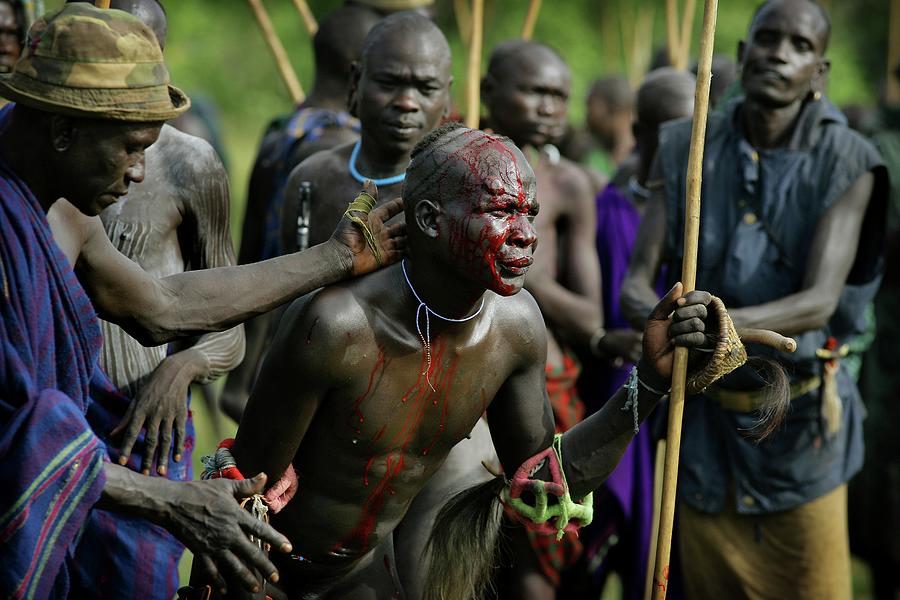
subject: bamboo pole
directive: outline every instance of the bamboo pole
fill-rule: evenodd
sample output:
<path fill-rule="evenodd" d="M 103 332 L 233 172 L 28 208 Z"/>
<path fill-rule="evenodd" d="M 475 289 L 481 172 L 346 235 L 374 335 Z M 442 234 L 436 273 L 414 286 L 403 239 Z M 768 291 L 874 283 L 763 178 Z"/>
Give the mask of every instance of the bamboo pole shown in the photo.
<path fill-rule="evenodd" d="M 679 46 L 678 59 L 673 65 L 676 69 L 687 70 L 689 61 L 695 12 L 696 12 L 696 0 L 686 0 L 682 15 L 681 27 L 678 40 Z"/>
<path fill-rule="evenodd" d="M 260 0 L 247 0 L 273 56 L 282 79 L 286 86 L 295 104 L 300 104 L 305 98 L 302 88 L 290 63 L 285 50 L 275 31 L 270 18 Z"/>
<path fill-rule="evenodd" d="M 687 171 L 684 242 L 684 254 L 681 279 L 685 294 L 695 289 L 700 217 L 700 201 L 704 147 L 708 108 L 713 48 L 717 9 L 717 0 L 705 0 L 703 27 L 699 50 L 699 64 L 695 95 L 692 131 Z M 665 600 L 667 589 L 678 471 L 688 355 L 687 348 L 677 347 L 675 351 L 667 430 L 667 448 L 665 460 L 659 534 L 654 573 L 654 600 Z"/>
<path fill-rule="evenodd" d="M 472 21 L 471 9 L 468 0 L 454 0 L 453 5 L 455 18 L 460 37 L 467 49 L 471 43 Z"/>
<path fill-rule="evenodd" d="M 310 36 L 314 36 L 318 29 L 318 24 L 306 0 L 293 0 L 294 5 L 298 12 L 299 12 L 307 31 Z"/>
<path fill-rule="evenodd" d="M 893 105 L 900 104 L 900 82 L 895 74 L 895 70 L 900 64 L 900 0 L 891 0 L 890 6 L 888 54 L 887 57 L 887 75 L 886 100 L 888 105 Z"/>
<path fill-rule="evenodd" d="M 95 0 L 95 7 L 102 9 L 109 9 L 110 5 L 110 0 Z"/>
<path fill-rule="evenodd" d="M 666 44 L 669 63 L 674 66 L 678 59 L 678 55 L 680 51 L 680 45 L 678 25 L 678 17 L 677 0 L 666 0 L 666 33 L 667 37 Z"/>
<path fill-rule="evenodd" d="M 480 120 L 480 73 L 482 49 L 483 23 L 483 0 L 473 0 L 472 11 L 472 26 L 468 60 L 466 113 L 465 122 L 466 126 L 473 129 L 478 128 Z"/>
<path fill-rule="evenodd" d="M 541 6 L 541 0 L 531 0 L 526 15 L 522 30 L 521 37 L 526 40 L 531 40 L 532 38 L 536 22 Z"/>
<path fill-rule="evenodd" d="M 650 543 L 647 560 L 647 567 L 643 600 L 652 600 L 654 572 L 653 566 L 656 553 L 660 523 L 660 510 L 662 498 L 663 475 L 666 450 L 666 439 L 661 439 L 657 441 L 654 461 L 653 484 L 653 508 Z"/>

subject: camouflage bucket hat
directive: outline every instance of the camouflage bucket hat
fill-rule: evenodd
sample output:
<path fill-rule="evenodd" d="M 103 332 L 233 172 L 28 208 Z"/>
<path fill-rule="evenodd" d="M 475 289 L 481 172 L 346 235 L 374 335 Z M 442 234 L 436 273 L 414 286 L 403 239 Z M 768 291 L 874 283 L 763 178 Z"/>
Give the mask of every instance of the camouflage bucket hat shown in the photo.
<path fill-rule="evenodd" d="M 38 19 L 29 30 L 23 54 L 9 75 L 0 76 L 0 95 L 22 104 L 56 114 L 127 121 L 147 122 L 168 120 L 184 112 L 190 105 L 190 100 L 181 90 L 169 84 L 169 75 L 154 33 L 135 17 L 122 11 L 98 9 L 89 3 L 69 3 L 61 10 Z"/>

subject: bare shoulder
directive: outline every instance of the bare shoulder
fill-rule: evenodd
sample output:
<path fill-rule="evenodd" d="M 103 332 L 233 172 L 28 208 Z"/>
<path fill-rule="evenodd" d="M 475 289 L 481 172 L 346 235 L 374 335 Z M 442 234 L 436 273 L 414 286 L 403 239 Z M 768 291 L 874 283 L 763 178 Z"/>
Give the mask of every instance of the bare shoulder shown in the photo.
<path fill-rule="evenodd" d="M 47 214 L 47 219 L 57 245 L 61 248 L 71 264 L 75 265 L 82 256 L 85 249 L 90 249 L 90 242 L 95 239 L 97 235 L 102 235 L 104 239 L 106 234 L 99 216 L 87 216 L 65 199 L 58 199 L 51 207 Z"/>
<path fill-rule="evenodd" d="M 527 289 L 523 289 L 518 293 L 512 296 L 495 298 L 496 306 L 494 313 L 495 322 L 491 326 L 501 332 L 503 336 L 509 343 L 511 348 L 518 348 L 526 358 L 540 356 L 545 352 L 547 343 L 547 332 L 542 313 L 532 294 Z"/>
<path fill-rule="evenodd" d="M 337 175 L 342 175 L 346 174 L 350 154 L 355 141 L 347 144 L 312 154 L 293 169 L 288 180 L 294 183 L 303 180 L 329 182 Z"/>
<path fill-rule="evenodd" d="M 568 193 L 574 194 L 591 196 L 592 185 L 589 177 L 580 166 L 565 157 L 561 157 L 556 166 L 554 178 L 560 187 Z"/>
<path fill-rule="evenodd" d="M 276 346 L 287 346 L 300 349 L 299 354 L 313 359 L 312 363 L 321 363 L 325 361 L 335 365 L 333 358 L 344 350 L 348 340 L 364 328 L 366 316 L 358 296 L 348 284 L 338 284 L 314 291 L 294 301 L 284 315 L 279 325 Z"/>

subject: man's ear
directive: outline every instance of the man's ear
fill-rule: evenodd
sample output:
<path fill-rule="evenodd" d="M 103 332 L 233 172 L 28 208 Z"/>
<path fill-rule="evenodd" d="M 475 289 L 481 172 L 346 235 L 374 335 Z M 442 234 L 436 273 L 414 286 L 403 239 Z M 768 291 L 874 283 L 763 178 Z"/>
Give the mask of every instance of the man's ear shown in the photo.
<path fill-rule="evenodd" d="M 50 122 L 50 128 L 51 142 L 53 149 L 60 153 L 65 152 L 70 148 L 75 132 L 75 126 L 72 119 L 61 115 L 52 115 Z"/>
<path fill-rule="evenodd" d="M 421 199 L 416 201 L 414 209 L 415 225 L 428 237 L 434 239 L 439 238 L 439 230 L 437 224 L 437 220 L 443 209 L 437 204 L 431 200 L 427 199 Z"/>
<path fill-rule="evenodd" d="M 448 81 L 446 89 L 446 97 L 444 111 L 442 117 L 444 120 L 450 115 L 452 104 L 452 96 L 451 92 L 454 79 L 451 75 Z"/>
<path fill-rule="evenodd" d="M 810 83 L 811 90 L 815 93 L 817 92 L 821 95 L 823 95 L 827 86 L 828 78 L 828 74 L 830 73 L 831 61 L 823 57 L 819 62 Z"/>
<path fill-rule="evenodd" d="M 361 65 L 359 61 L 353 61 L 350 66 L 350 70 L 348 92 L 347 102 L 348 112 L 353 116 L 358 118 L 358 99 L 357 95 L 358 87 L 361 76 Z"/>

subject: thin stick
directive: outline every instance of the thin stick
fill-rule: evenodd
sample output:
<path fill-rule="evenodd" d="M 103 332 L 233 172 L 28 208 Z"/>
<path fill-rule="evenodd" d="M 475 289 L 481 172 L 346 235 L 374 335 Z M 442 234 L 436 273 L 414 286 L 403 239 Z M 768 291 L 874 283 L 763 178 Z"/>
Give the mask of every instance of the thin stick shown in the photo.
<path fill-rule="evenodd" d="M 469 4 L 468 0 L 454 0 L 453 5 L 457 26 L 461 39 L 466 47 L 468 48 L 471 42 L 472 20 L 471 8 Z"/>
<path fill-rule="evenodd" d="M 682 280 L 685 294 L 695 289 L 700 219 L 700 201 L 704 147 L 707 119 L 713 48 L 717 9 L 717 0 L 705 0 L 705 5 L 693 118 L 693 123 L 687 171 L 684 240 L 684 255 L 682 269 Z M 654 600 L 665 600 L 667 589 L 678 471 L 688 352 L 687 348 L 677 347 L 675 351 L 667 431 L 667 448 L 664 471 L 663 494 L 661 505 L 660 527 L 655 565 L 654 588 Z"/>
<path fill-rule="evenodd" d="M 890 8 L 889 27 L 889 36 L 887 62 L 887 80 L 886 98 L 888 105 L 891 105 L 900 103 L 900 83 L 895 71 L 900 63 L 900 0 L 891 0 Z"/>
<path fill-rule="evenodd" d="M 526 40 L 531 40 L 532 38 L 536 22 L 541 6 L 541 0 L 531 0 L 526 15 L 522 30 L 521 37 Z"/>
<path fill-rule="evenodd" d="M 307 31 L 310 36 L 314 36 L 318 29 L 318 24 L 313 14 L 306 1 L 307 0 L 292 0 L 303 21 Z"/>
<path fill-rule="evenodd" d="M 654 461 L 653 484 L 653 508 L 650 543 L 647 560 L 647 569 L 645 581 L 644 600 L 651 600 L 653 589 L 653 563 L 656 553 L 660 520 L 660 512 L 662 496 L 663 476 L 666 451 L 666 439 L 661 439 L 657 441 Z"/>
<path fill-rule="evenodd" d="M 260 0 L 247 0 L 272 54 L 275 59 L 278 70 L 295 104 L 300 104 L 305 98 L 302 88 L 290 63 L 285 50 L 275 31 L 270 18 Z"/>
<path fill-rule="evenodd" d="M 678 26 L 678 19 L 677 0 L 666 0 L 666 19 L 667 51 L 669 63 L 674 66 L 678 59 L 678 55 L 680 50 L 680 45 Z"/>
<path fill-rule="evenodd" d="M 95 6 L 96 8 L 105 9 L 109 9 L 110 5 L 110 0 L 95 0 Z"/>
<path fill-rule="evenodd" d="M 483 0 L 473 0 L 472 11 L 472 30 L 469 48 L 467 82 L 467 97 L 465 125 L 470 128 L 478 128 L 480 119 L 480 73 L 482 49 L 483 23 Z"/>
<path fill-rule="evenodd" d="M 681 28 L 679 36 L 679 45 L 680 45 L 677 62 L 672 66 L 678 69 L 683 70 L 687 69 L 689 62 L 695 11 L 696 13 L 696 0 L 686 0 L 682 17 Z"/>

